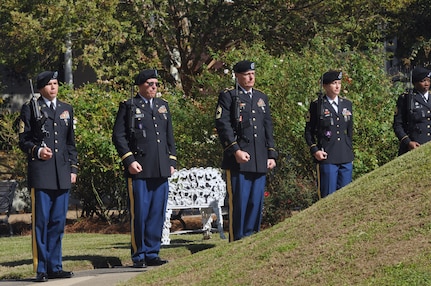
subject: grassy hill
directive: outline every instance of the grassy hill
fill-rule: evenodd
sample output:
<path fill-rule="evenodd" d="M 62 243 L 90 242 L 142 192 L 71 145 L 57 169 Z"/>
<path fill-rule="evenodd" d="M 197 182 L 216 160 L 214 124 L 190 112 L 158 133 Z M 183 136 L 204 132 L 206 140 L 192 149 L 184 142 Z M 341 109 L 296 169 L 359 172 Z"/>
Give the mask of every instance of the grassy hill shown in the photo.
<path fill-rule="evenodd" d="M 172 261 L 168 264 L 157 269 L 143 273 L 127 283 L 129 285 L 308 285 L 431 285 L 431 162 L 431 145 L 427 144 L 418 149 L 395 159 L 384 166 L 362 177 L 336 193 L 318 202 L 309 208 L 273 227 L 240 241 L 218 245 L 210 249 Z"/>

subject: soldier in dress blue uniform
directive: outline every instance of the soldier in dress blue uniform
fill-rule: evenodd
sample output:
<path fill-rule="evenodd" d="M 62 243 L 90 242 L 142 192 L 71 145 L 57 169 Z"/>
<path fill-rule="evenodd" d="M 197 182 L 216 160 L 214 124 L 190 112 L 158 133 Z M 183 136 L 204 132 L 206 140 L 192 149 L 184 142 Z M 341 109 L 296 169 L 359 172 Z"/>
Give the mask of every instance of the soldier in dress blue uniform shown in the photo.
<path fill-rule="evenodd" d="M 273 128 L 269 104 L 267 95 L 258 90 L 254 89 L 255 77 L 255 63 L 245 60 L 235 64 L 234 69 L 237 85 L 235 89 L 225 90 L 219 94 L 215 122 L 218 135 L 224 149 L 223 155 L 222 168 L 226 170 L 227 180 L 227 190 L 229 198 L 229 241 L 238 240 L 259 231 L 261 222 L 264 192 L 267 172 L 276 166 L 277 153 L 274 146 Z"/>
<path fill-rule="evenodd" d="M 37 87 L 41 95 L 34 104 L 27 102 L 22 107 L 20 117 L 19 144 L 21 150 L 27 154 L 28 164 L 28 185 L 31 190 L 32 208 L 32 244 L 34 269 L 37 273 L 36 282 L 44 282 L 52 278 L 69 278 L 73 276 L 72 272 L 64 271 L 62 267 L 62 240 L 68 207 L 69 194 L 72 184 L 76 182 L 77 170 L 77 150 L 75 145 L 73 111 L 72 106 L 57 99 L 58 89 L 57 72 L 45 71 L 37 75 Z M 38 125 L 34 108 L 38 108 L 44 119 L 43 125 Z"/>
<path fill-rule="evenodd" d="M 393 128 L 396 135 L 400 142 L 398 155 L 402 155 L 410 150 L 418 148 L 421 145 L 431 140 L 431 102 L 429 99 L 429 94 L 431 71 L 422 67 L 416 67 L 412 72 L 412 82 L 414 86 L 413 90 L 407 91 L 399 96 L 393 122 Z"/>
<path fill-rule="evenodd" d="M 141 268 L 148 266 L 156 266 L 164 264 L 169 261 L 160 258 L 158 254 L 160 250 L 162 233 L 169 190 L 168 179 L 175 170 L 176 166 L 176 149 L 174 139 L 171 115 L 168 104 L 165 100 L 156 97 L 158 82 L 156 70 L 143 70 L 135 77 L 135 84 L 138 85 L 139 91 L 135 97 L 120 103 L 113 131 L 112 139 L 125 168 L 129 198 L 129 204 L 131 219 L 131 255 L 134 267 Z"/>
<path fill-rule="evenodd" d="M 311 103 L 307 114 L 305 130 L 305 140 L 317 165 L 318 191 L 319 198 L 323 198 L 350 183 L 352 180 L 353 161 L 354 157 L 352 143 L 353 125 L 352 102 L 345 98 L 340 97 L 342 73 L 338 71 L 331 70 L 323 74 L 321 81 L 326 95 L 319 95 L 319 98 Z"/>

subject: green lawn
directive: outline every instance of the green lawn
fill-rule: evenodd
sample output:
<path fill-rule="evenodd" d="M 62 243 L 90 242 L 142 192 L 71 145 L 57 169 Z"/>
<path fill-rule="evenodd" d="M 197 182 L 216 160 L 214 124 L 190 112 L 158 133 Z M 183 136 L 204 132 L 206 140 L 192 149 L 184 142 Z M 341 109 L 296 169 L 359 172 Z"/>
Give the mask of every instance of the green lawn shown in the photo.
<path fill-rule="evenodd" d="M 76 271 L 98 268 L 106 268 L 118 266 L 127 266 L 132 264 L 130 257 L 130 234 L 103 234 L 81 233 L 71 233 L 65 235 L 63 241 L 63 263 L 64 269 Z M 31 236 L 14 236 L 12 237 L 0 237 L 0 279 L 21 279 L 34 277 L 32 262 L 31 243 Z M 203 240 L 202 234 L 184 234 L 180 235 L 171 235 L 171 244 L 167 246 L 162 246 L 160 256 L 172 262 L 200 251 L 228 243 L 227 240 L 221 240 L 217 234 L 214 234 L 210 240 Z"/>

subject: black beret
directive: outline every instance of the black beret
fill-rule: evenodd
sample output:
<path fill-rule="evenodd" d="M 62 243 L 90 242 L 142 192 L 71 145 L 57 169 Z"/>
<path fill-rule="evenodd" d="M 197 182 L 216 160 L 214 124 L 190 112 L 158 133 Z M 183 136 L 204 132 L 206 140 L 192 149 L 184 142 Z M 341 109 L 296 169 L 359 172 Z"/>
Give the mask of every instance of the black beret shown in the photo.
<path fill-rule="evenodd" d="M 324 84 L 328 84 L 336 80 L 341 80 L 342 78 L 342 72 L 338 71 L 331 70 L 323 74 L 322 79 L 322 83 Z"/>
<path fill-rule="evenodd" d="M 233 68 L 235 73 L 242 73 L 246 72 L 250 70 L 255 70 L 255 63 L 247 60 L 243 60 L 245 61 L 241 61 L 235 64 Z"/>
<path fill-rule="evenodd" d="M 50 80 L 55 79 L 57 79 L 58 75 L 58 73 L 56 70 L 55 72 L 49 71 L 45 71 L 38 74 L 36 82 L 37 82 L 37 84 L 36 88 L 39 89 L 43 88 L 44 87 L 48 84 Z"/>
<path fill-rule="evenodd" d="M 148 69 L 140 72 L 135 78 L 135 83 L 136 85 L 140 85 L 146 82 L 148 79 L 153 78 L 157 78 L 157 70 L 153 69 Z"/>
<path fill-rule="evenodd" d="M 422 67 L 416 67 L 412 72 L 412 81 L 413 83 L 418 82 L 422 80 L 427 77 L 430 78 L 431 78 L 431 71 Z"/>

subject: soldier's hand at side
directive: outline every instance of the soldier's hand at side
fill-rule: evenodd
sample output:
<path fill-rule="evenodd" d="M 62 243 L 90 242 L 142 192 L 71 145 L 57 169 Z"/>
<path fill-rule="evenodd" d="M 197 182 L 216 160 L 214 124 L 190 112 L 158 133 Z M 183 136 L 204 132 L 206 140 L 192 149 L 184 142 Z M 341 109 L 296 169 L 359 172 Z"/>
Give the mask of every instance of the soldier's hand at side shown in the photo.
<path fill-rule="evenodd" d="M 40 155 L 40 159 L 44 160 L 48 160 L 52 158 L 53 154 L 51 149 L 48 147 L 43 147 L 40 152 L 39 157 Z"/>
<path fill-rule="evenodd" d="M 418 142 L 414 141 L 410 141 L 408 146 L 409 150 L 412 150 L 417 148 L 421 146 L 420 145 Z"/>
<path fill-rule="evenodd" d="M 177 170 L 172 166 L 170 166 L 171 175 Z"/>
<path fill-rule="evenodd" d="M 237 150 L 234 155 L 235 155 L 235 160 L 236 158 L 237 163 L 245 163 L 249 161 L 250 159 L 250 155 L 246 152 L 241 150 Z"/>
<path fill-rule="evenodd" d="M 135 161 L 131 163 L 128 168 L 129 173 L 133 175 L 140 173 L 142 170 L 142 166 L 136 161 Z"/>
<path fill-rule="evenodd" d="M 71 182 L 72 184 L 76 183 L 77 174 L 73 173 L 71 173 Z"/>
<path fill-rule="evenodd" d="M 271 170 L 276 166 L 276 163 L 274 159 L 268 159 L 267 163 L 267 167 L 270 171 Z"/>
<path fill-rule="evenodd" d="M 327 159 L 327 153 L 324 151 L 318 150 L 320 151 L 318 151 L 313 154 L 316 160 L 321 161 Z"/>

